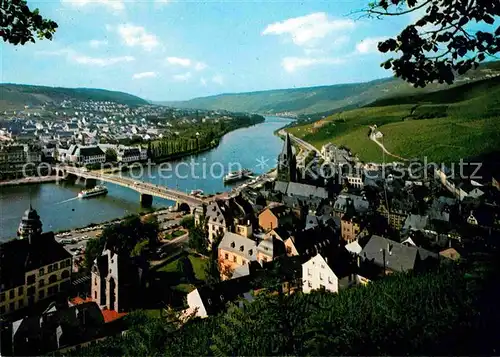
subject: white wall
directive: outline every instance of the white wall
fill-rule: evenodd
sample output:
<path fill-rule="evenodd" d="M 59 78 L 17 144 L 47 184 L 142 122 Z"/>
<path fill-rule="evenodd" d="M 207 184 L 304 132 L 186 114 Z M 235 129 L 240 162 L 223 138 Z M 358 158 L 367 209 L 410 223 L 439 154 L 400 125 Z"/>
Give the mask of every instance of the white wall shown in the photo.
<path fill-rule="evenodd" d="M 303 292 L 308 293 L 314 290 L 318 290 L 323 285 L 327 291 L 338 292 L 338 279 L 334 273 L 320 254 L 318 254 L 312 258 L 302 265 L 303 275 Z"/>
<path fill-rule="evenodd" d="M 198 289 L 196 289 L 188 294 L 187 297 L 187 302 L 190 311 L 195 311 L 197 308 L 196 316 L 201 317 L 199 318 L 204 318 L 208 316 L 206 310 L 204 306 L 201 298 L 199 294 Z"/>

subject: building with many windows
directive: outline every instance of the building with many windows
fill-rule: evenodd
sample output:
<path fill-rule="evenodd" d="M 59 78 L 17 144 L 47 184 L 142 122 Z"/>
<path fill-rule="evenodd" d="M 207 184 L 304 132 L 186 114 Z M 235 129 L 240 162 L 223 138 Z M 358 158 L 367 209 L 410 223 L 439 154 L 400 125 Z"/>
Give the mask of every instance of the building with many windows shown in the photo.
<path fill-rule="evenodd" d="M 0 315 L 8 314 L 25 307 L 32 306 L 40 301 L 54 297 L 59 294 L 69 290 L 72 270 L 72 256 L 60 243 L 56 242 L 53 232 L 42 233 L 42 224 L 36 211 L 30 206 L 22 218 L 19 231 L 20 239 L 11 240 L 0 245 Z"/>

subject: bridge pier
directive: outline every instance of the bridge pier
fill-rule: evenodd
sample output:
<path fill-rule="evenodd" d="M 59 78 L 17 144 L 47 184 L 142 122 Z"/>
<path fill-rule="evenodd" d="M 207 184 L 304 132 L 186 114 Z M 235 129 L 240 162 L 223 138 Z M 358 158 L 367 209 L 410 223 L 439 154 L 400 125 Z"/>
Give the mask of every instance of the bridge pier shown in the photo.
<path fill-rule="evenodd" d="M 85 181 L 85 188 L 90 189 L 95 187 L 97 183 L 97 180 L 95 179 L 90 178 L 86 178 Z"/>
<path fill-rule="evenodd" d="M 148 194 L 142 194 L 141 192 L 140 197 L 140 201 L 142 206 L 145 207 L 151 207 L 153 202 L 153 196 Z"/>

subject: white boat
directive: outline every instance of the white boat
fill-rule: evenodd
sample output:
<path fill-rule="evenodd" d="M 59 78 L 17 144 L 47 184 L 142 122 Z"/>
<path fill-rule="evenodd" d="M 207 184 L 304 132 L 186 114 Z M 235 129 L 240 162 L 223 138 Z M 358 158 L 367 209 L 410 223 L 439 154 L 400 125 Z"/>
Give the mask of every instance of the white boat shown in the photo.
<path fill-rule="evenodd" d="M 196 190 L 192 190 L 190 194 L 194 196 L 203 194 L 203 190 L 199 189 L 194 189 Z"/>
<path fill-rule="evenodd" d="M 234 181 L 244 180 L 250 177 L 253 173 L 252 171 L 247 169 L 231 172 L 224 176 L 223 180 L 225 183 L 236 182 Z"/>
<path fill-rule="evenodd" d="M 108 190 L 105 186 L 99 185 L 91 189 L 86 190 L 82 190 L 78 195 L 78 198 L 88 198 L 107 194 Z"/>

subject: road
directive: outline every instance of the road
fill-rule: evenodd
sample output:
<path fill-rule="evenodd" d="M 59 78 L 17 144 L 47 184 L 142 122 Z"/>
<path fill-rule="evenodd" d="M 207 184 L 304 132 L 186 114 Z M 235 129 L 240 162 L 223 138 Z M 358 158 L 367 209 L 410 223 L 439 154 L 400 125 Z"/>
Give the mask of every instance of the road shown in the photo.
<path fill-rule="evenodd" d="M 320 158 L 322 158 L 321 151 L 316 148 L 311 144 L 297 137 L 292 134 L 288 133 L 291 140 L 300 146 L 308 151 L 315 151 Z M 286 135 L 286 131 L 283 129 L 278 133 L 281 135 Z"/>
<path fill-rule="evenodd" d="M 377 140 L 376 135 L 376 134 L 378 130 L 376 127 L 377 126 L 370 126 L 371 131 L 370 132 L 370 140 L 374 141 L 383 151 L 384 153 L 388 155 L 404 161 L 408 161 L 408 160 L 397 155 L 393 154 L 386 149 L 384 145 Z"/>

